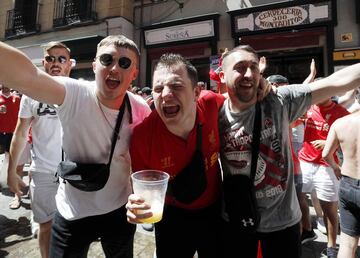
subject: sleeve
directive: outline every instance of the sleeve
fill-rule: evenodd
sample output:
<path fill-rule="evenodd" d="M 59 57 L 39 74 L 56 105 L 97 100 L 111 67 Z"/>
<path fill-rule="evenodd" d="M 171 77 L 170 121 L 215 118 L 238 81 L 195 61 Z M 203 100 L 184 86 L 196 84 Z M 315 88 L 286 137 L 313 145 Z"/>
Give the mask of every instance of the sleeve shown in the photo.
<path fill-rule="evenodd" d="M 277 94 L 282 102 L 283 106 L 286 106 L 288 110 L 288 118 L 291 123 L 300 117 L 310 108 L 311 104 L 311 90 L 309 86 L 304 84 L 297 85 L 292 85 L 279 87 Z"/>
<path fill-rule="evenodd" d="M 74 79 L 66 77 L 57 76 L 53 78 L 65 86 L 65 95 L 64 102 L 56 109 L 59 111 L 59 115 L 61 115 L 61 119 L 65 122 L 66 119 L 70 119 L 76 116 L 76 111 L 81 110 L 81 106 L 89 97 L 90 91 L 84 88 L 88 87 L 87 83 L 92 83 L 87 81 L 81 81 Z"/>
<path fill-rule="evenodd" d="M 23 95 L 20 102 L 19 114 L 19 118 L 29 118 L 33 117 L 31 104 L 32 100 L 28 97 L 24 95 Z"/>
<path fill-rule="evenodd" d="M 202 98 L 206 100 L 207 99 L 211 99 L 211 98 L 215 99 L 217 105 L 217 109 L 220 110 L 225 100 L 225 98 L 222 94 L 218 94 L 208 90 L 202 90 L 200 94 L 199 99 L 203 99 Z"/>

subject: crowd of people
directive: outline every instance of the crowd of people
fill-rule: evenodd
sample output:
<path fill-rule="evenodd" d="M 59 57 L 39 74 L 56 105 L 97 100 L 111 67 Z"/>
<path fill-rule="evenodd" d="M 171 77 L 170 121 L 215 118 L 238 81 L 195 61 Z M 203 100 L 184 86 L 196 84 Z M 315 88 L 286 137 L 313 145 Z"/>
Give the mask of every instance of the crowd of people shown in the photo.
<path fill-rule="evenodd" d="M 200 258 L 238 257 L 291 258 L 301 257 L 301 244 L 315 238 L 309 222 L 308 208 L 302 204 L 307 193 L 316 192 L 328 235 L 327 256 L 332 258 L 337 256 L 336 242 L 339 198 L 341 234 L 339 258 L 354 257 L 359 234 L 358 203 L 350 198 L 359 191 L 360 170 L 357 166 L 358 112 L 352 114 L 331 98 L 357 89 L 360 84 L 360 64 L 352 65 L 316 81 L 315 62 L 311 63 L 309 77 L 301 84 L 289 84 L 288 79 L 277 74 L 265 80 L 266 58 L 259 58 L 255 50 L 248 46 L 240 45 L 222 55 L 221 66 L 217 71 L 221 94 L 205 90 L 199 82 L 196 68 L 180 54 L 168 53 L 162 55 L 154 69 L 151 87 L 131 87 L 132 82 L 137 78 L 140 55 L 137 45 L 123 35 L 111 35 L 99 42 L 93 64 L 94 82 L 69 78 L 72 65 L 69 48 L 61 42 L 50 42 L 44 46 L 43 71 L 35 67 L 29 58 L 17 49 L 0 42 L 0 56 L 8 62 L 0 63 L 0 83 L 22 93 L 22 99 L 14 96 L 12 101 L 18 103 L 11 113 L 17 117 L 9 130 L 1 128 L 0 148 L 9 155 L 8 181 L 9 189 L 20 199 L 26 185 L 18 171 L 31 129 L 31 176 L 30 191 L 34 221 L 39 223 L 39 249 L 42 257 L 86 257 L 90 244 L 99 239 L 106 257 L 132 258 L 135 224 L 152 215 L 150 208 L 143 198 L 132 193 L 130 174 L 138 170 L 153 169 L 165 171 L 170 174 L 170 185 L 180 175 L 185 183 L 181 192 L 169 190 L 166 195 L 163 219 L 155 224 L 156 258 L 192 258 L 196 252 Z M 222 179 L 237 175 L 250 176 L 253 143 L 254 121 L 259 115 L 260 139 L 255 178 L 252 183 L 255 190 L 256 209 L 260 219 L 255 232 L 243 231 L 229 220 L 230 212 L 222 194 L 227 188 Z M 0 98 L 0 120 L 10 113 L 10 107 L 3 102 L 9 98 Z M 82 180 L 75 182 L 69 177 L 57 177 L 71 172 Z M 343 168 L 336 156 L 339 145 L 342 151 Z M 90 173 L 100 180 L 85 180 Z M 0 126 L 9 125 L 10 120 L 1 120 Z M 21 71 L 15 77 L 7 71 Z M 348 193 L 349 184 L 355 193 Z"/>

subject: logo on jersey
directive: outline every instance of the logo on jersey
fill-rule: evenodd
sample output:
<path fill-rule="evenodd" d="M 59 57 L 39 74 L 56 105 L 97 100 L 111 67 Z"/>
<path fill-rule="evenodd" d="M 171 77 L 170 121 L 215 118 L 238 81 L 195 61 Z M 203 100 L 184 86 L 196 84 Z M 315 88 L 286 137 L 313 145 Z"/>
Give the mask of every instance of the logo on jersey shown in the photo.
<path fill-rule="evenodd" d="M 248 220 L 242 219 L 243 226 L 246 227 L 250 226 L 254 226 L 254 223 L 252 218 L 248 218 Z"/>
<path fill-rule="evenodd" d="M 53 106 L 43 103 L 39 103 L 39 105 L 37 111 L 37 115 L 39 116 L 52 115 L 56 115 L 57 113 L 56 114 L 56 110 Z"/>

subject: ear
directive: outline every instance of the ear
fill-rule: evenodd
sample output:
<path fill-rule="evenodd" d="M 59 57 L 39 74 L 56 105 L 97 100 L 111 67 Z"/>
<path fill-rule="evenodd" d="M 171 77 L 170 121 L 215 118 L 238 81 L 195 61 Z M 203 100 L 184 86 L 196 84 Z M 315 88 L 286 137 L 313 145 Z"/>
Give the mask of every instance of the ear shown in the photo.
<path fill-rule="evenodd" d="M 139 69 L 137 67 L 133 73 L 133 76 L 132 80 L 135 80 L 137 77 L 139 73 Z"/>
<path fill-rule="evenodd" d="M 42 59 L 42 66 L 45 67 L 45 61 L 46 60 Z"/>
<path fill-rule="evenodd" d="M 92 63 L 93 72 L 95 73 L 96 67 L 96 63 L 94 60 Z"/>
<path fill-rule="evenodd" d="M 219 73 L 219 77 L 221 81 L 221 83 L 225 83 L 226 82 L 224 76 L 225 78 L 225 74 L 223 70 L 220 70 Z"/>
<path fill-rule="evenodd" d="M 195 96 L 195 103 L 197 101 L 200 95 L 201 90 L 202 90 L 200 86 L 195 86 L 194 90 Z"/>

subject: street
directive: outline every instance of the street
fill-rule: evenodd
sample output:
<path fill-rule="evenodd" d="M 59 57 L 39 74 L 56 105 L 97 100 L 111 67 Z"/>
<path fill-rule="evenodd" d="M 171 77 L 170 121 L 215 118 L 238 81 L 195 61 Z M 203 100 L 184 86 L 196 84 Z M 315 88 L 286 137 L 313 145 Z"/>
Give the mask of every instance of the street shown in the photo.
<path fill-rule="evenodd" d="M 24 198 L 20 208 L 16 210 L 9 209 L 9 203 L 12 199 L 13 195 L 6 186 L 6 175 L 4 176 L 5 171 L 2 167 L 0 170 L 0 182 L 1 186 L 0 201 L 0 208 L 1 212 L 0 217 L 0 257 L 19 258 L 19 257 L 28 258 L 36 258 L 40 257 L 37 240 L 32 237 L 30 222 L 31 218 L 30 200 L 28 198 Z M 154 232 L 145 232 L 139 224 L 135 235 L 134 252 L 134 258 L 153 258 L 155 246 Z M 322 234 L 318 229 L 314 228 L 315 231 L 318 236 L 316 240 L 310 242 L 303 245 L 302 254 L 302 258 L 318 258 L 327 257 L 321 253 L 326 247 L 326 235 Z M 88 256 L 90 258 L 99 258 L 104 256 L 99 242 L 96 242 L 91 245 Z M 314 222 L 315 216 L 314 209 L 310 207 L 311 214 Z M 3 155 L 0 155 L 0 169 L 2 165 Z M 23 180 L 28 184 L 28 177 L 26 176 Z M 316 227 L 316 223 L 312 223 L 314 227 Z"/>
<path fill-rule="evenodd" d="M 2 164 L 3 163 L 4 155 L 0 155 L 0 192 L 0 208 L 1 212 L 0 217 L 0 258 L 4 257 L 15 258 L 23 257 L 24 258 L 39 258 L 40 256 L 37 239 L 32 237 L 30 220 L 31 220 L 30 198 L 23 198 L 21 206 L 19 209 L 13 210 L 9 209 L 9 204 L 12 199 L 14 194 L 9 191 L 6 184 L 6 170 Z M 139 258 L 152 258 L 155 247 L 154 233 L 145 232 L 139 225 L 135 234 L 134 253 L 134 257 Z M 94 242 L 91 246 L 87 257 L 92 258 L 104 257 L 100 242 Z M 23 180 L 28 184 L 28 177 L 26 176 Z M 27 167 L 23 170 L 27 171 Z"/>

